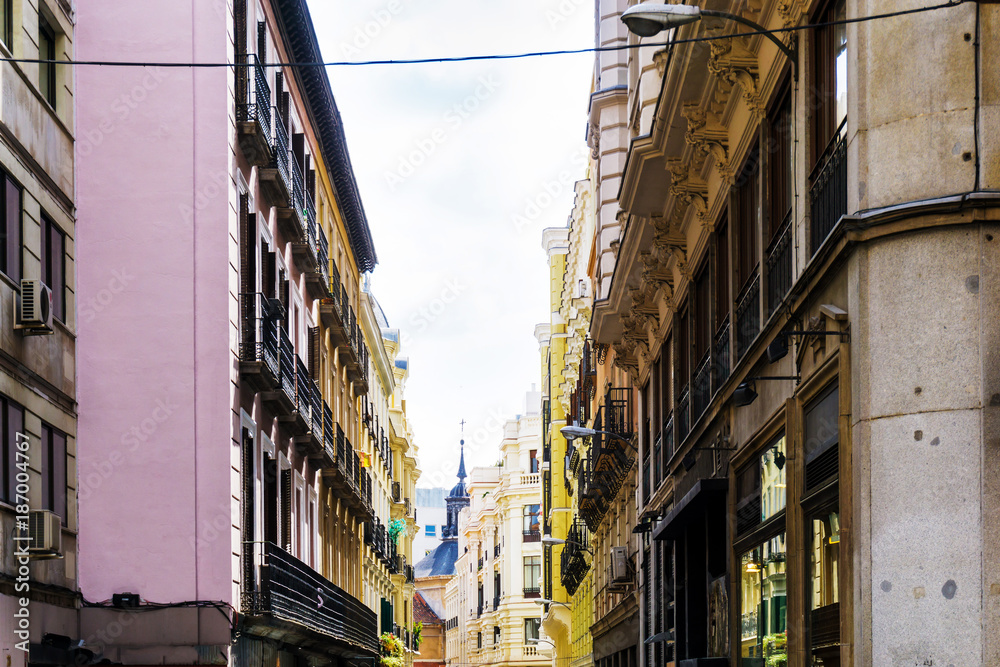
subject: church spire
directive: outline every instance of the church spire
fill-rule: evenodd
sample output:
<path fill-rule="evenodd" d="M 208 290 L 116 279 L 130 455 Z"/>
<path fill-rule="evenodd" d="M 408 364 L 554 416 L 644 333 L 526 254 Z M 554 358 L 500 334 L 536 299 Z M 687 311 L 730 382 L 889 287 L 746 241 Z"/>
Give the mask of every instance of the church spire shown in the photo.
<path fill-rule="evenodd" d="M 464 460 L 464 427 L 465 421 L 464 418 L 461 422 L 463 438 L 460 441 L 460 462 L 457 476 L 459 480 L 464 482 L 465 478 L 467 477 Z"/>

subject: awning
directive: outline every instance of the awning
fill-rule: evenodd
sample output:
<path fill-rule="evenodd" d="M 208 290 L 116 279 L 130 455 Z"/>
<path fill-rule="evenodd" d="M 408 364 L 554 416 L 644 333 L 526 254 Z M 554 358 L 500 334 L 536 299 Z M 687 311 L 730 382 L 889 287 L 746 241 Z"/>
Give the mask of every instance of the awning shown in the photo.
<path fill-rule="evenodd" d="M 694 485 L 655 528 L 652 536 L 654 540 L 673 540 L 689 521 L 700 513 L 707 501 L 724 494 L 728 491 L 729 483 L 727 479 L 710 478 L 698 480 Z"/>

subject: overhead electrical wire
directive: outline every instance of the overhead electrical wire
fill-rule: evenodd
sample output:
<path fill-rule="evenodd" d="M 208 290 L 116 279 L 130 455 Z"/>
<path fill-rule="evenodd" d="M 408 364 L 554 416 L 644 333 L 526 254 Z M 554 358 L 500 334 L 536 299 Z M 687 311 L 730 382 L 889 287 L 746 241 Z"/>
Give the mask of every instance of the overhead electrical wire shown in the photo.
<path fill-rule="evenodd" d="M 270 68 L 345 67 L 388 65 L 407 65 L 517 59 L 589 53 L 611 52 L 651 47 L 668 47 L 679 44 L 706 42 L 767 34 L 788 33 L 837 25 L 867 22 L 954 7 L 963 4 L 969 0 L 951 0 L 941 4 L 860 17 L 774 29 L 741 32 L 670 40 L 666 42 L 629 44 L 622 45 L 559 50 L 527 52 L 511 54 L 489 54 L 447 57 L 353 61 L 307 62 L 284 62 L 260 63 L 259 66 Z M 199 68 L 255 67 L 259 64 L 214 63 L 133 61 L 61 60 L 2 57 L 0 62 L 27 64 L 49 64 L 71 66 L 134 67 Z"/>

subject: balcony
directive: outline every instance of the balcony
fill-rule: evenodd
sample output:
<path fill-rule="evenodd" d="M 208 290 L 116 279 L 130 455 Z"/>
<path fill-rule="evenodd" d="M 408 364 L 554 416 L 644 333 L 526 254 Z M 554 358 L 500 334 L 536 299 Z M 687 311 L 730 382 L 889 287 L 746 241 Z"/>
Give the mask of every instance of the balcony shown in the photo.
<path fill-rule="evenodd" d="M 240 297 L 240 368 L 241 378 L 247 380 L 261 391 L 273 389 L 279 381 L 278 340 L 276 320 L 271 301 L 259 293 L 242 293 Z"/>
<path fill-rule="evenodd" d="M 712 396 L 711 377 L 712 369 L 710 352 L 706 351 L 703 357 L 696 367 L 692 383 L 692 422 L 696 422 L 709 405 Z"/>
<path fill-rule="evenodd" d="M 410 584 L 414 583 L 415 579 L 415 568 L 411 565 L 407 565 L 405 568 L 405 582 Z"/>
<path fill-rule="evenodd" d="M 371 479 L 369 471 L 361 467 L 361 461 L 339 424 L 335 426 L 336 434 L 336 446 L 333 464 L 323 469 L 322 473 L 326 481 L 353 512 L 365 519 L 371 521 L 375 518 L 371 503 Z"/>
<path fill-rule="evenodd" d="M 312 391 L 315 385 L 308 373 L 305 365 L 297 354 L 293 354 L 294 362 L 294 372 L 293 405 L 292 410 L 278 416 L 278 422 L 284 424 L 292 435 L 293 442 L 306 450 L 310 454 L 318 453 L 319 441 L 313 442 L 310 436 L 311 420 L 311 413 L 313 401 Z"/>
<path fill-rule="evenodd" d="M 584 546 L 590 544 L 590 536 L 586 524 L 578 519 L 576 519 L 567 534 L 566 543 L 561 553 L 560 559 L 561 571 L 561 582 L 570 595 L 574 595 L 590 568 L 590 563 L 586 557 L 587 551 Z"/>
<path fill-rule="evenodd" d="M 541 592 L 540 588 L 536 587 L 524 587 L 522 590 L 524 598 L 529 599 L 535 599 L 541 597 Z"/>
<path fill-rule="evenodd" d="M 296 393 L 296 378 L 295 363 L 296 355 L 287 331 L 281 326 L 276 326 L 278 343 L 278 359 L 279 375 L 276 390 L 263 392 L 262 399 L 265 403 L 271 404 L 274 410 L 280 415 L 288 416 L 295 410 L 297 398 Z"/>
<path fill-rule="evenodd" d="M 410 498 L 406 497 L 405 496 L 403 503 L 405 511 L 405 515 L 409 517 L 411 510 L 411 503 Z"/>
<path fill-rule="evenodd" d="M 328 403 L 324 399 L 322 402 L 322 424 L 323 442 L 321 462 L 321 468 L 332 468 L 336 462 L 336 434 L 332 411 Z"/>
<path fill-rule="evenodd" d="M 760 330 L 760 280 L 759 273 L 755 267 L 753 277 L 744 288 L 737 302 L 735 318 L 736 326 L 736 356 L 737 360 L 741 359 L 755 340 Z"/>
<path fill-rule="evenodd" d="M 391 490 L 392 502 L 399 503 L 401 498 L 401 483 L 395 480 L 392 484 Z"/>
<path fill-rule="evenodd" d="M 256 54 L 241 54 L 237 56 L 236 79 L 236 115 L 239 145 L 249 164 L 259 167 L 265 167 L 270 162 L 272 146 L 270 92 L 264 68 L 259 61 Z"/>
<path fill-rule="evenodd" d="M 766 313 L 769 318 L 782 302 L 791 287 L 792 281 L 792 216 L 790 212 L 782 224 L 781 229 L 771 242 L 767 251 L 765 264 L 767 273 L 767 294 Z"/>
<path fill-rule="evenodd" d="M 811 218 L 811 254 L 814 254 L 826 239 L 843 215 L 847 214 L 846 117 L 840 125 L 810 178 L 811 185 L 809 194 Z"/>
<path fill-rule="evenodd" d="M 271 543 L 244 543 L 244 556 L 246 560 L 241 596 L 241 610 L 244 615 L 243 631 L 296 645 L 308 643 L 324 645 L 325 649 L 335 652 L 346 650 L 374 656 L 379 652 L 377 615 L 358 600 L 327 580 L 303 562 Z"/>
<path fill-rule="evenodd" d="M 330 295 L 330 280 L 329 276 L 330 272 L 329 245 L 325 231 L 313 223 L 312 227 L 315 231 L 315 249 L 316 263 L 305 272 L 305 286 L 311 296 L 315 299 L 326 300 Z"/>
<path fill-rule="evenodd" d="M 533 543 L 541 541 L 541 534 L 539 530 L 523 530 L 522 543 Z"/>
<path fill-rule="evenodd" d="M 541 480 L 540 473 L 528 473 L 519 475 L 518 484 L 524 486 L 537 486 Z"/>
<path fill-rule="evenodd" d="M 714 337 L 713 344 L 714 364 L 715 374 L 713 380 L 713 393 L 718 392 L 722 385 L 728 378 L 731 370 L 730 365 L 730 334 L 729 317 L 728 314 L 719 328 Z"/>
<path fill-rule="evenodd" d="M 681 444 L 689 433 L 691 425 L 690 410 L 690 397 L 689 388 L 686 384 L 681 390 L 677 401 L 676 410 L 678 429 L 678 437 Z"/>
<path fill-rule="evenodd" d="M 290 207 L 293 213 L 287 217 L 287 224 L 297 227 L 291 238 L 292 259 L 299 271 L 304 274 L 316 270 L 318 260 L 316 244 L 316 227 L 315 222 L 310 226 L 306 216 L 306 193 L 304 188 L 302 172 L 297 160 L 293 157 L 289 160 L 292 188 Z"/>
<path fill-rule="evenodd" d="M 265 198 L 274 206 L 281 208 L 287 207 L 290 201 L 291 189 L 291 177 L 289 171 L 289 161 L 288 142 L 286 124 L 276 108 L 272 107 L 271 112 L 273 130 L 270 159 L 265 166 L 260 168 L 258 177 L 260 188 Z"/>

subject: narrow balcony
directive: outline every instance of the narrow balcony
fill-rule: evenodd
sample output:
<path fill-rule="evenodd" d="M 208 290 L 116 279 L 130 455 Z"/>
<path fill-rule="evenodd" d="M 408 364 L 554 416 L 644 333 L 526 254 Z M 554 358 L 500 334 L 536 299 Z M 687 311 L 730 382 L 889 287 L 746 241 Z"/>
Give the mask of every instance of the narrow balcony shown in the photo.
<path fill-rule="evenodd" d="M 392 484 L 391 490 L 392 502 L 399 503 L 401 498 L 401 483 L 395 480 Z"/>
<path fill-rule="evenodd" d="M 270 405 L 279 415 L 289 416 L 294 412 L 296 405 L 296 378 L 295 363 L 296 357 L 293 346 L 287 332 L 280 326 L 276 326 L 278 342 L 278 355 L 279 379 L 275 391 L 262 392 L 262 400 Z"/>
<path fill-rule="evenodd" d="M 374 521 L 374 517 L 371 502 L 371 479 L 369 471 L 362 468 L 360 459 L 339 424 L 335 426 L 336 451 L 332 465 L 322 470 L 323 477 L 354 513 L 366 520 Z"/>
<path fill-rule="evenodd" d="M 309 376 L 304 365 L 299 362 L 297 369 L 297 410 L 305 422 L 308 432 L 293 439 L 293 441 L 306 455 L 314 458 L 322 455 L 324 450 L 324 425 L 323 402 L 320 389 L 313 378 Z"/>
<path fill-rule="evenodd" d="M 574 595 L 590 568 L 590 563 L 587 557 L 587 550 L 583 547 L 590 544 L 590 537 L 586 524 L 576 518 L 567 535 L 567 542 L 562 551 L 560 557 L 561 582 L 570 595 Z"/>
<path fill-rule="evenodd" d="M 306 288 L 314 299 L 325 300 L 329 295 L 330 282 L 329 275 L 330 270 L 329 245 L 325 232 L 321 228 L 317 228 L 316 247 L 317 262 L 305 275 Z"/>
<path fill-rule="evenodd" d="M 524 530 L 522 534 L 522 543 L 533 543 L 541 541 L 541 534 L 539 530 Z"/>
<path fill-rule="evenodd" d="M 756 266 L 752 277 L 742 291 L 737 301 L 735 318 L 736 326 L 736 357 L 737 361 L 742 358 L 754 341 L 759 333 L 761 324 L 760 307 L 760 284 L 759 273 Z"/>
<path fill-rule="evenodd" d="M 244 557 L 247 561 L 241 593 L 242 630 L 248 634 L 266 637 L 292 645 L 316 647 L 335 654 L 353 656 L 359 653 L 374 657 L 379 653 L 377 615 L 361 602 L 326 579 L 306 564 L 272 543 L 244 543 Z"/>
<path fill-rule="evenodd" d="M 278 384 L 279 373 L 277 324 L 272 302 L 261 293 L 242 293 L 240 297 L 240 368 L 241 378 L 247 380 L 259 391 L 271 390 Z"/>
<path fill-rule="evenodd" d="M 316 385 L 309 376 L 305 365 L 297 354 L 293 354 L 294 364 L 293 409 L 287 413 L 278 416 L 278 422 L 284 424 L 291 434 L 294 442 L 298 445 L 304 446 L 309 454 L 318 453 L 317 443 L 310 438 L 311 412 L 313 404 L 313 389 Z"/>
<path fill-rule="evenodd" d="M 541 592 L 540 588 L 536 587 L 523 587 L 522 591 L 524 598 L 529 599 L 536 599 L 541 597 Z"/>
<path fill-rule="evenodd" d="M 236 77 L 236 115 L 239 145 L 248 163 L 258 167 L 265 167 L 270 163 L 272 154 L 271 105 L 271 95 L 264 68 L 258 59 L 257 54 L 242 54 L 237 56 Z"/>
<path fill-rule="evenodd" d="M 768 318 L 772 315 L 782 302 L 792 285 L 792 257 L 793 253 L 792 240 L 792 215 L 790 212 L 782 224 L 781 229 L 772 241 L 767 251 L 765 264 L 767 273 L 767 298 L 766 311 Z"/>
<path fill-rule="evenodd" d="M 329 329 L 334 344 L 339 346 L 342 342 L 349 341 L 347 330 L 347 322 L 349 321 L 348 304 L 346 289 L 340 282 L 340 272 L 334 260 L 329 259 L 329 273 L 328 294 L 322 298 L 320 306 L 320 316 L 323 322 Z"/>
<path fill-rule="evenodd" d="M 814 254 L 826 239 L 843 215 L 847 214 L 847 170 L 846 147 L 846 117 L 829 143 L 810 179 L 811 186 L 809 194 L 811 213 L 811 253 Z"/>
<path fill-rule="evenodd" d="M 317 259 L 316 238 L 316 226 L 314 222 L 311 226 L 307 223 L 305 200 L 306 196 L 303 183 L 302 171 L 295 157 L 290 157 L 289 161 L 292 187 L 291 204 L 292 214 L 288 216 L 286 224 L 296 228 L 289 237 L 291 241 L 292 259 L 301 274 L 316 270 Z M 286 215 L 280 213 L 279 218 Z"/>
<path fill-rule="evenodd" d="M 325 400 L 320 399 L 321 409 L 321 420 L 322 446 L 318 455 L 313 457 L 319 460 L 320 469 L 330 469 L 336 464 L 336 436 L 335 423 L 333 419 L 332 409 Z"/>
<path fill-rule="evenodd" d="M 265 166 L 260 168 L 258 178 L 261 190 L 265 198 L 275 207 L 284 208 L 289 205 L 291 192 L 291 179 L 289 171 L 289 157 L 287 132 L 284 121 L 276 108 L 271 107 L 272 125 L 272 138 L 270 159 Z"/>

